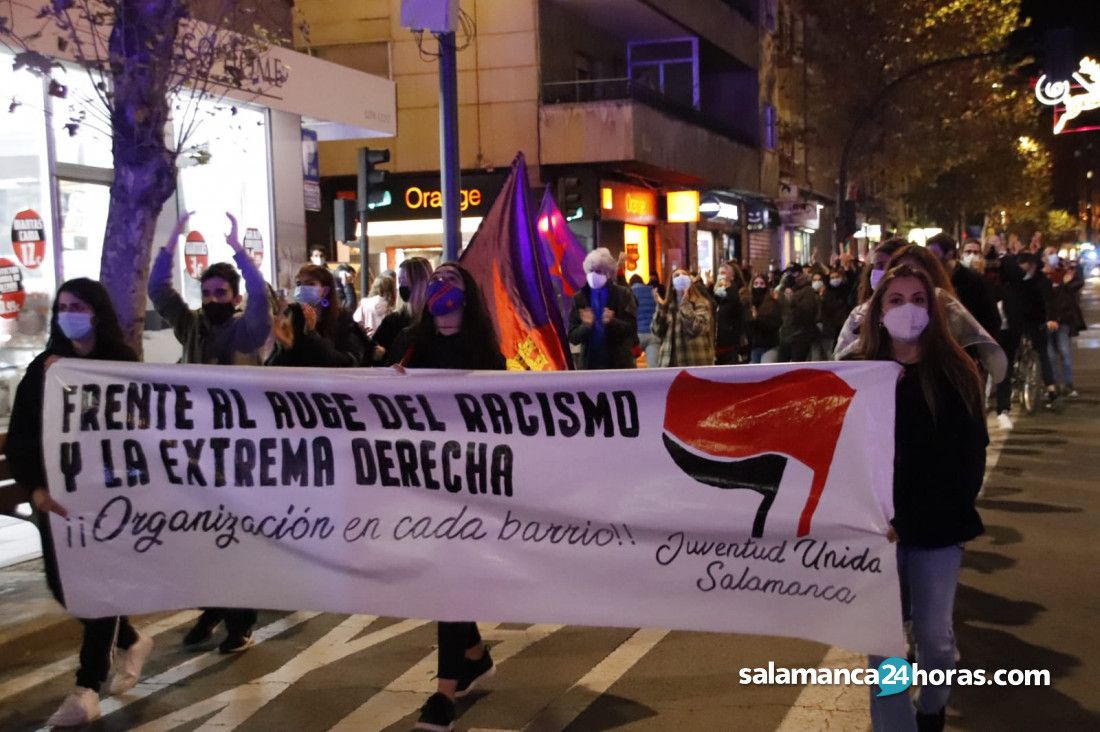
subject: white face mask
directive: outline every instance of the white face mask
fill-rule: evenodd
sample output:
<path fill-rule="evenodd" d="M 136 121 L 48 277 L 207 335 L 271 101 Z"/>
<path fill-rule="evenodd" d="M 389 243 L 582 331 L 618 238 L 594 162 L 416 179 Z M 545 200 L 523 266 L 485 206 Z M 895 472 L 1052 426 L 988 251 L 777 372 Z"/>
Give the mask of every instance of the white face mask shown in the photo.
<path fill-rule="evenodd" d="M 977 253 L 970 252 L 963 254 L 962 263 L 965 267 L 972 268 L 976 267 L 980 258 Z"/>
<path fill-rule="evenodd" d="M 843 279 L 839 278 L 830 278 L 830 284 L 834 287 L 840 287 L 843 283 Z"/>
<path fill-rule="evenodd" d="M 812 281 L 811 287 L 812 285 L 813 290 L 818 291 L 822 290 L 824 286 L 824 282 L 820 280 Z"/>
<path fill-rule="evenodd" d="M 691 277 L 685 274 L 681 274 L 674 277 L 672 283 L 675 290 L 681 293 L 687 290 L 691 283 Z"/>
<path fill-rule="evenodd" d="M 324 266 L 326 260 L 321 256 L 316 255 L 311 257 L 311 263 L 317 266 Z"/>
<path fill-rule="evenodd" d="M 600 289 L 604 287 L 607 282 L 607 276 L 601 273 L 593 271 L 588 273 L 586 277 L 587 282 L 591 289 Z"/>
<path fill-rule="evenodd" d="M 1047 256 L 1047 263 L 1049 267 L 1053 268 L 1058 267 L 1060 263 L 1060 257 L 1056 254 L 1051 254 Z"/>
<path fill-rule="evenodd" d="M 869 281 L 872 291 L 875 290 L 885 275 L 885 269 L 873 269 L 870 274 L 870 279 Z"/>
<path fill-rule="evenodd" d="M 928 310 L 924 307 L 911 303 L 905 303 L 886 312 L 883 317 L 883 324 L 893 339 L 908 342 L 916 341 L 927 327 L 929 320 Z"/>

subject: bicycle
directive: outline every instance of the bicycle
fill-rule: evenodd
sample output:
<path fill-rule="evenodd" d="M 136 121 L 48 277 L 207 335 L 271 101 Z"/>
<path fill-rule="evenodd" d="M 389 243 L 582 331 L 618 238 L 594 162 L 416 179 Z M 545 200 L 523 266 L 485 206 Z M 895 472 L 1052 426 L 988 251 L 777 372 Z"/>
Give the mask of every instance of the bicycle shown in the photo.
<path fill-rule="evenodd" d="M 1044 388 L 1042 378 L 1040 357 L 1028 336 L 1024 335 L 1021 339 L 1012 375 L 1012 389 L 1013 399 L 1018 400 L 1025 413 L 1032 416 L 1036 413 L 1041 402 Z"/>

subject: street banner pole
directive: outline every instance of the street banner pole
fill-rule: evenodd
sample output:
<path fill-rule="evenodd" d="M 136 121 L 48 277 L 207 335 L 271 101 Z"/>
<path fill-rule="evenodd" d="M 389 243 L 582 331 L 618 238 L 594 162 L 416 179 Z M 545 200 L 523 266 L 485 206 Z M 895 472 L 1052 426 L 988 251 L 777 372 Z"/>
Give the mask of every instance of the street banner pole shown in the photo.
<path fill-rule="evenodd" d="M 443 261 L 458 261 L 461 247 L 460 230 L 460 169 L 458 139 L 457 69 L 455 32 L 436 33 L 439 46 L 440 120 L 440 173 L 444 235 L 443 244 Z"/>

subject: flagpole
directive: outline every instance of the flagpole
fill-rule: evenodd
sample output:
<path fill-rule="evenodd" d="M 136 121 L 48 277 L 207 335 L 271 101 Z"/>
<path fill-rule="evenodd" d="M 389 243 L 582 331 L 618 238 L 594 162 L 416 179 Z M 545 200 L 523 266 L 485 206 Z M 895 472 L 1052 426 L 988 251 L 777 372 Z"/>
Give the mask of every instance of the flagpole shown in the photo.
<path fill-rule="evenodd" d="M 439 48 L 440 120 L 440 176 L 444 235 L 443 240 L 443 262 L 458 261 L 461 247 L 460 228 L 460 171 L 458 143 L 457 66 L 455 32 L 437 33 Z"/>

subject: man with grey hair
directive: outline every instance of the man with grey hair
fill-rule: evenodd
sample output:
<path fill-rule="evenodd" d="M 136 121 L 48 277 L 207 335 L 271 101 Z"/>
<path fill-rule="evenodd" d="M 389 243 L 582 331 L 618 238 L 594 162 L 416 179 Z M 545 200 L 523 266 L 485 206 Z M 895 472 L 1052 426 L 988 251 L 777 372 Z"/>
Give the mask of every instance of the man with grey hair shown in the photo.
<path fill-rule="evenodd" d="M 570 342 L 581 347 L 581 369 L 635 368 L 633 352 L 636 338 L 636 321 L 637 305 L 630 290 L 614 282 L 617 264 L 615 259 L 607 248 L 597 248 L 586 256 L 583 265 L 586 276 L 586 285 L 574 296 L 569 317 L 568 337 Z"/>

